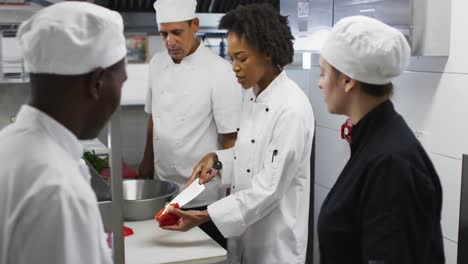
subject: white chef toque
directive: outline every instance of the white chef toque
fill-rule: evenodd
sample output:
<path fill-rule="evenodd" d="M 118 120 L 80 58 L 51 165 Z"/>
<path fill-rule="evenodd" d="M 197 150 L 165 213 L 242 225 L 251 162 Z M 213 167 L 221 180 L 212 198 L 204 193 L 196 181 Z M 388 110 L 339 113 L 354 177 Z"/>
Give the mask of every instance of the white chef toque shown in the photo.
<path fill-rule="evenodd" d="M 40 73 L 66 75 L 78 75 L 88 73 L 99 67 L 106 68 L 122 60 L 126 55 L 126 43 L 123 31 L 123 24 L 122 17 L 118 13 L 92 3 L 67 1 L 52 5 L 41 10 L 32 17 L 21 24 L 18 31 L 17 38 L 28 71 L 32 73 Z"/>
<path fill-rule="evenodd" d="M 361 16 L 353 16 L 344 18 L 337 22 L 331 31 L 321 50 L 321 56 L 331 65 L 341 72 L 350 77 L 361 82 L 378 85 L 382 85 L 390 83 L 392 79 L 400 75 L 408 66 L 411 53 L 410 47 L 406 39 L 400 31 L 377 20 L 369 17 Z"/>
<path fill-rule="evenodd" d="M 196 17 L 195 13 L 197 4 L 196 0 L 157 0 L 154 4 L 154 8 L 156 11 L 156 17 L 157 23 L 179 22 L 184 21 L 190 20 Z"/>

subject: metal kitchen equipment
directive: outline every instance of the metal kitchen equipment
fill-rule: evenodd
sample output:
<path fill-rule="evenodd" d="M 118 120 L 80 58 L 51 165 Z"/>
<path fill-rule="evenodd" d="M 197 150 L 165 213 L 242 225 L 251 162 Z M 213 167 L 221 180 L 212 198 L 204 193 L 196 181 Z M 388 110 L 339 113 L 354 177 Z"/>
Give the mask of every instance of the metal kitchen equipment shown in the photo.
<path fill-rule="evenodd" d="M 121 129 L 120 120 L 121 110 L 119 106 L 113 115 L 109 123 L 108 140 L 108 147 L 110 151 L 110 162 L 109 162 L 111 174 L 111 192 L 112 200 L 109 202 L 104 202 L 107 204 L 100 207 L 103 219 L 105 230 L 113 233 L 113 242 L 112 240 L 113 250 L 114 264 L 125 264 L 124 238 L 123 229 L 124 220 L 123 215 L 123 197 L 122 174 L 122 164 Z"/>
<path fill-rule="evenodd" d="M 165 206 L 167 202 L 171 201 L 175 195 L 179 192 L 179 186 L 171 182 L 156 180 L 145 180 L 123 180 L 123 213 L 125 221 L 136 221 L 153 219 L 156 213 Z"/>
<path fill-rule="evenodd" d="M 294 43 L 294 49 L 295 51 L 293 63 L 287 68 L 308 69 L 313 65 L 318 65 L 318 53 L 322 45 L 326 38 L 328 32 L 331 28 L 333 24 L 333 0 L 299 0 L 289 1 L 285 0 L 280 2 L 280 14 L 288 16 L 289 23 L 292 33 L 295 38 Z"/>
<path fill-rule="evenodd" d="M 23 60 L 19 54 L 18 49 L 14 42 L 16 34 L 19 24 L 33 15 L 43 7 L 38 6 L 40 5 L 33 4 L 29 5 L 0 5 L 0 83 L 20 83 L 27 82 L 29 78 L 25 70 Z"/>
<path fill-rule="evenodd" d="M 413 56 L 417 56 L 428 62 L 430 68 L 439 69 L 445 65 L 445 61 L 449 54 L 450 40 L 451 0 L 297 0 L 289 1 L 280 1 L 280 12 L 288 17 L 295 40 L 295 55 L 292 67 L 307 69 L 312 65 L 318 66 L 318 53 L 327 35 L 327 31 L 340 19 L 347 16 L 360 15 L 373 17 L 386 23 L 400 30 L 407 38 L 411 46 Z M 425 57 L 440 58 L 434 61 L 433 59 L 428 61 Z M 423 68 L 428 69 L 427 64 Z"/>
<path fill-rule="evenodd" d="M 179 204 L 180 207 L 183 207 L 199 195 L 205 190 L 205 185 L 198 182 L 198 180 L 195 180 L 189 185 L 172 200 L 171 199 L 170 204 Z"/>
<path fill-rule="evenodd" d="M 84 160 L 89 169 L 91 176 L 91 185 L 96 195 L 98 202 L 107 201 L 111 201 L 111 187 L 89 162 L 85 159 Z"/>
<path fill-rule="evenodd" d="M 400 30 L 407 38 L 411 46 L 413 56 L 448 56 L 450 45 L 450 28 L 451 0 L 334 0 L 334 13 L 333 18 L 335 23 L 340 19 L 347 16 L 356 15 L 363 15 L 373 17 L 383 22 Z"/>

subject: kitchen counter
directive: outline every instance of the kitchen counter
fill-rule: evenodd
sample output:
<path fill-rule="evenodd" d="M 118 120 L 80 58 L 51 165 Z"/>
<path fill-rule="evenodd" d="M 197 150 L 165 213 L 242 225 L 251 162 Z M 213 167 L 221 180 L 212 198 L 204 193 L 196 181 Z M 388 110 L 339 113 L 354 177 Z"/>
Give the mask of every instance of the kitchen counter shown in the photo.
<path fill-rule="evenodd" d="M 196 227 L 186 232 L 167 231 L 160 228 L 155 220 L 145 220 L 147 221 L 125 222 L 125 226 L 133 228 L 134 234 L 125 238 L 125 258 L 127 264 L 143 264 L 170 263 L 199 264 L 203 263 L 207 264 L 222 263 L 226 258 L 226 251 L 199 228 Z"/>

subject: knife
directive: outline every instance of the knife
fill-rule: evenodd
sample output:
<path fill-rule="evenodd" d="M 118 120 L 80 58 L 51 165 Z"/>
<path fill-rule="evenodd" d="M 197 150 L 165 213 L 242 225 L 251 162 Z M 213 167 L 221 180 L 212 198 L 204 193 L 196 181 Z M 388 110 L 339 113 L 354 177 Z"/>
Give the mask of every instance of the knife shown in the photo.
<path fill-rule="evenodd" d="M 169 204 L 173 204 L 178 203 L 180 207 L 182 207 L 188 203 L 200 194 L 205 190 L 205 188 L 204 184 L 199 184 L 198 180 L 195 180 L 186 188 L 173 199 Z"/>

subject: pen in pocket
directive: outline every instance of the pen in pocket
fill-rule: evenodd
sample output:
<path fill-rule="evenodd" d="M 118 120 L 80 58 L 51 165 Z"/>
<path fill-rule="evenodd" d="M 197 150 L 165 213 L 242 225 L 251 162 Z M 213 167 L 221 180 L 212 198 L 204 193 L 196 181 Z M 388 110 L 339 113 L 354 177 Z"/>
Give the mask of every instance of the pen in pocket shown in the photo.
<path fill-rule="evenodd" d="M 277 154 L 278 154 L 278 150 L 274 150 L 272 156 L 272 164 L 274 161 L 274 159 Z"/>

